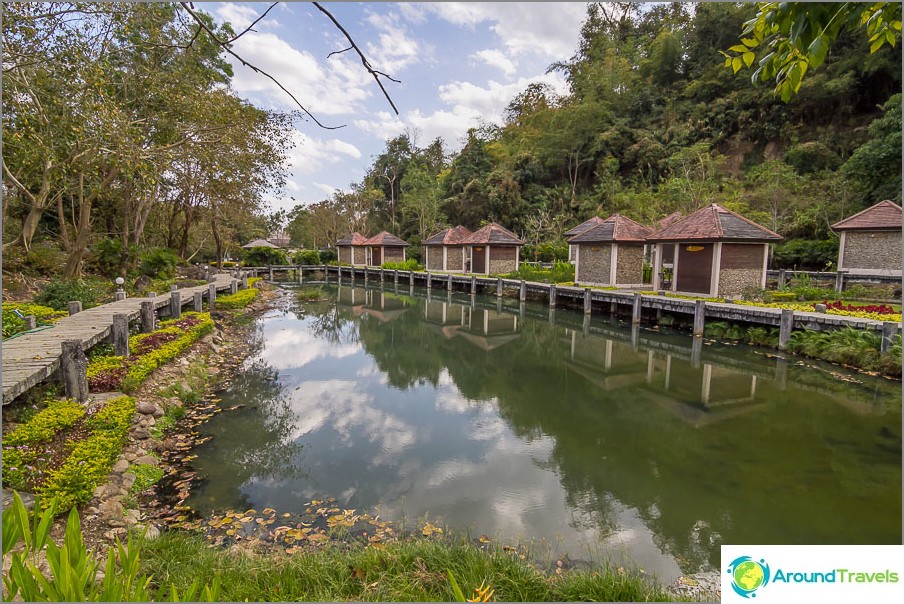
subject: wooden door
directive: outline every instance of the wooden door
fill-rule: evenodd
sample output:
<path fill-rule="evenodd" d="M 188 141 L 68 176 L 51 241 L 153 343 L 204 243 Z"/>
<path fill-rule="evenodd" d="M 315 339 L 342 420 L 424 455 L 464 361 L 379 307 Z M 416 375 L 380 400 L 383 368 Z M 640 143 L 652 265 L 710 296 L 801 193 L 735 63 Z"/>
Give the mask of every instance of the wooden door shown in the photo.
<path fill-rule="evenodd" d="M 677 264 L 676 289 L 680 292 L 700 293 L 709 295 L 710 291 L 712 269 L 713 243 L 701 244 L 685 244 L 679 245 Z"/>
<path fill-rule="evenodd" d="M 472 261 L 471 272 L 476 273 L 487 273 L 486 264 L 486 248 L 482 246 L 476 246 L 472 248 Z"/>
<path fill-rule="evenodd" d="M 372 266 L 378 266 L 382 265 L 382 247 L 376 247 L 376 246 L 372 248 Z"/>

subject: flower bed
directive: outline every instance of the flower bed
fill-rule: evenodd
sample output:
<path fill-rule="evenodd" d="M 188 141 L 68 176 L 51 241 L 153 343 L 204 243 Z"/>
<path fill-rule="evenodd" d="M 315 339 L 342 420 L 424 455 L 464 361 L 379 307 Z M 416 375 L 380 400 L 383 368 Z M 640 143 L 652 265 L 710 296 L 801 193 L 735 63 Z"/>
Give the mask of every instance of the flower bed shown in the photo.
<path fill-rule="evenodd" d="M 52 324 L 61 318 L 69 315 L 64 311 L 58 311 L 49 307 L 36 304 L 18 303 L 10 303 L 4 302 L 2 305 L 2 337 L 7 338 L 26 330 L 26 326 L 25 321 L 18 316 L 15 311 L 19 311 L 23 316 L 34 315 L 38 324 Z"/>
<path fill-rule="evenodd" d="M 103 483 L 120 453 L 136 408 L 135 400 L 127 395 L 109 401 L 94 414 L 73 400 L 55 401 L 28 422 L 19 426 L 3 439 L 3 484 L 11 488 L 31 490 L 40 495 L 40 500 L 45 507 L 56 496 L 59 510 L 89 501 L 96 487 Z"/>
<path fill-rule="evenodd" d="M 902 318 L 902 313 L 887 305 L 860 305 L 844 304 L 839 301 L 830 302 L 824 301 L 826 308 L 826 314 L 871 319 L 881 321 L 893 321 L 900 322 Z M 759 307 L 786 309 L 804 312 L 815 312 L 815 302 L 775 302 L 771 303 L 742 301 L 737 304 Z"/>
<path fill-rule="evenodd" d="M 231 310 L 243 308 L 254 301 L 258 294 L 258 289 L 250 287 L 233 294 L 227 295 L 217 298 L 215 304 L 216 308 Z"/>
<path fill-rule="evenodd" d="M 87 374 L 90 390 L 94 392 L 106 392 L 120 390 L 124 392 L 132 392 L 156 369 L 176 356 L 186 349 L 198 339 L 212 330 L 213 322 L 208 313 L 187 313 L 180 318 L 162 322 L 160 328 L 150 333 L 136 335 L 131 337 L 129 343 L 131 354 L 127 359 L 117 356 L 98 357 L 89 364 Z"/>

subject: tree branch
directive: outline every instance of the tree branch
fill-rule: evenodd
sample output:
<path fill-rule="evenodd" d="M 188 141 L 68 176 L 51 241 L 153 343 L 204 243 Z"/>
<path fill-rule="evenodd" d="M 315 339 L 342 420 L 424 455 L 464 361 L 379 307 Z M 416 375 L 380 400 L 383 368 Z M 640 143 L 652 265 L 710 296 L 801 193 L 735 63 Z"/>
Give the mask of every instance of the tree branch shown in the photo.
<path fill-rule="evenodd" d="M 250 31 L 260 21 L 278 4 L 278 2 L 274 2 L 253 22 L 243 31 L 226 42 L 228 44 L 232 43 Z"/>

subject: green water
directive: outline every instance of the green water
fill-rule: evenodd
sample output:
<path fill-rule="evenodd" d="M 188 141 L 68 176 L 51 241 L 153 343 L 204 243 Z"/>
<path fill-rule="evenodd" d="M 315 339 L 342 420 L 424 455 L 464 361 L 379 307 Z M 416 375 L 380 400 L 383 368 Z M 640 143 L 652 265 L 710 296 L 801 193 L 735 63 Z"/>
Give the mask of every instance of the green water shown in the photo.
<path fill-rule="evenodd" d="M 254 337 L 257 350 L 222 397 L 222 406 L 246 405 L 237 411 L 218 414 L 201 430 L 215 437 L 195 450 L 194 468 L 207 477 L 187 502 L 202 511 L 272 507 L 282 512 L 300 511 L 313 498 L 335 497 L 341 507 L 373 510 L 411 526 L 426 515 L 474 537 L 483 533 L 507 543 L 530 542 L 544 555 L 589 560 L 632 561 L 665 580 L 719 566 L 720 544 L 888 544 L 901 542 L 901 384 L 792 359 L 790 363 L 746 347 L 705 343 L 695 351 L 687 334 L 667 334 L 561 309 L 551 312 L 545 305 L 415 288 L 357 284 L 321 285 L 327 301 L 298 302 L 288 287 L 283 307 L 259 320 Z"/>

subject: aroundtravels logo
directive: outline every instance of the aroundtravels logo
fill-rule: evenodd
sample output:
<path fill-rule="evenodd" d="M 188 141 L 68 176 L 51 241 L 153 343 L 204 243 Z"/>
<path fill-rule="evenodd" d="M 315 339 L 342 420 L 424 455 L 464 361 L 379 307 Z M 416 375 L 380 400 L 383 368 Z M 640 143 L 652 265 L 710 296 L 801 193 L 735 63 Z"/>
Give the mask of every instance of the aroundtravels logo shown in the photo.
<path fill-rule="evenodd" d="M 756 591 L 769 583 L 770 577 L 770 568 L 764 559 L 757 561 L 749 556 L 740 556 L 732 561 L 727 568 L 727 572 L 731 577 L 731 586 L 737 594 L 745 598 L 751 598 L 756 597 Z"/>

